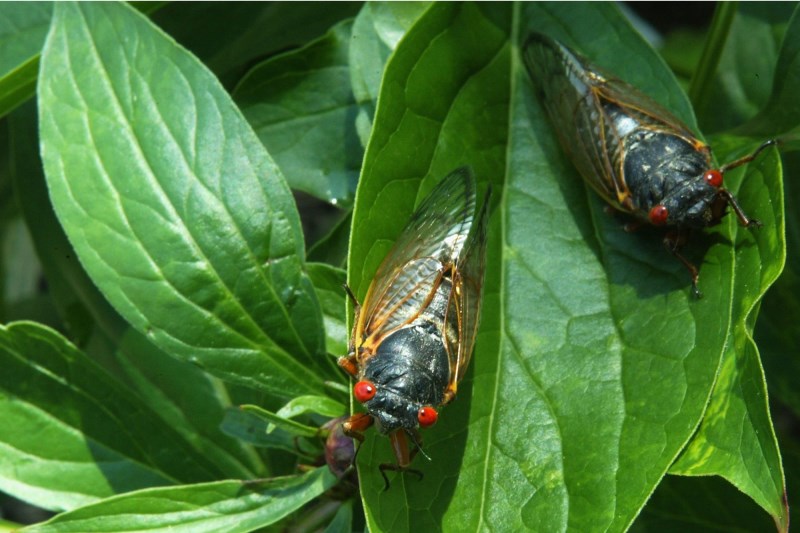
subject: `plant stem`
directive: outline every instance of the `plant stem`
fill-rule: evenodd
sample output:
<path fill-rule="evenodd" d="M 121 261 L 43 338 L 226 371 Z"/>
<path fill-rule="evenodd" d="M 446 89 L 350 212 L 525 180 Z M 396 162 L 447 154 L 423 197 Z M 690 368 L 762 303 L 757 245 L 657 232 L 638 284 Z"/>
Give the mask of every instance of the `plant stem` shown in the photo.
<path fill-rule="evenodd" d="M 713 84 L 714 77 L 732 24 L 738 8 L 737 2 L 718 2 L 707 36 L 704 49 L 689 86 L 688 94 L 697 114 L 699 110 L 704 108 L 715 88 Z"/>

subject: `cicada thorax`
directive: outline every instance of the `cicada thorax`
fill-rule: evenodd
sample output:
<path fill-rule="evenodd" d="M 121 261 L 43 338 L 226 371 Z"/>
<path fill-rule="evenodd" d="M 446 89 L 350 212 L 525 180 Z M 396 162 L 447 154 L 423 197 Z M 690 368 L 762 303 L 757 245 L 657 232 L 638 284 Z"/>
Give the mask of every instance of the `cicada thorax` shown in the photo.
<path fill-rule="evenodd" d="M 647 222 L 661 226 L 675 226 L 681 228 L 701 228 L 717 223 L 724 213 L 725 199 L 720 195 L 721 179 L 717 182 L 706 177 L 712 166 L 710 150 L 702 141 L 678 131 L 648 116 L 637 114 L 612 103 L 606 103 L 603 109 L 615 136 L 611 137 L 616 145 L 613 149 L 609 149 L 620 186 L 615 203 L 621 209 Z"/>

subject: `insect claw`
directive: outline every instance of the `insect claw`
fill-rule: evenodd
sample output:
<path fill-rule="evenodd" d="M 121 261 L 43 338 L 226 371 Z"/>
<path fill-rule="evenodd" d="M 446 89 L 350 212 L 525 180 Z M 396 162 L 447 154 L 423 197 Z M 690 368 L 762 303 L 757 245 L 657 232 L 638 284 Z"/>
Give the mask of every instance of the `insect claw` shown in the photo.
<path fill-rule="evenodd" d="M 697 300 L 702 299 L 704 295 L 703 294 L 699 289 L 697 285 L 697 280 L 693 280 L 692 285 L 692 289 L 693 295 Z"/>
<path fill-rule="evenodd" d="M 401 473 L 405 472 L 413 474 L 418 477 L 419 482 L 420 480 L 421 482 L 424 476 L 423 472 L 419 470 L 402 467 L 398 465 L 390 463 L 383 463 L 379 465 L 379 470 L 385 482 L 383 492 L 386 492 L 390 488 L 390 483 L 387 475 L 386 474 L 386 470 L 396 471 Z"/>

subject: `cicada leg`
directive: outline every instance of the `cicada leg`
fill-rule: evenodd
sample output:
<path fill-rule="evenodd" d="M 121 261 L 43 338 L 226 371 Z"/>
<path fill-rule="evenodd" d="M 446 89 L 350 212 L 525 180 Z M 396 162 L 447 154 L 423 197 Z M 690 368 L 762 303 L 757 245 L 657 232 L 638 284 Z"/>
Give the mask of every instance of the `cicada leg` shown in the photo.
<path fill-rule="evenodd" d="M 364 413 L 357 413 L 349 417 L 346 421 L 342 423 L 342 429 L 345 435 L 358 441 L 359 445 L 356 449 L 352 459 L 351 465 L 355 465 L 360 448 L 364 441 L 364 437 L 363 432 L 371 426 L 374 422 L 374 418 L 368 414 Z"/>
<path fill-rule="evenodd" d="M 699 272 L 696 266 L 683 256 L 680 252 L 681 247 L 685 244 L 687 237 L 687 231 L 673 231 L 666 234 L 664 238 L 663 242 L 668 251 L 683 264 L 689 272 L 692 280 L 692 287 L 693 295 L 698 299 L 702 298 L 702 293 L 698 287 Z"/>
<path fill-rule="evenodd" d="M 337 364 L 344 370 L 353 377 L 357 377 L 358 373 L 358 360 L 356 354 L 355 343 L 356 327 L 354 327 L 349 342 L 349 346 L 348 355 L 341 357 L 337 360 Z M 344 284 L 343 288 L 353 304 L 354 308 L 354 324 L 358 323 L 360 311 L 360 305 L 348 285 Z"/>
<path fill-rule="evenodd" d="M 748 217 L 741 208 L 733 195 L 727 189 L 721 189 L 719 193 L 731 207 L 734 211 L 740 223 L 744 227 L 755 227 L 757 228 L 762 226 L 761 222 L 755 219 Z"/>
<path fill-rule="evenodd" d="M 337 361 L 338 366 L 340 367 L 353 377 L 357 377 L 358 373 L 358 364 L 356 355 L 353 353 L 347 356 L 339 357 Z"/>
<path fill-rule="evenodd" d="M 778 144 L 775 139 L 770 139 L 761 144 L 759 147 L 750 154 L 720 167 L 720 172 L 724 174 L 727 171 L 748 163 L 755 159 L 763 150 L 770 146 Z"/>
<path fill-rule="evenodd" d="M 363 443 L 364 439 L 363 432 L 373 424 L 374 420 L 371 415 L 364 413 L 358 413 L 351 416 L 342 424 L 343 430 L 346 435 L 359 441 L 359 443 Z"/>
<path fill-rule="evenodd" d="M 384 491 L 388 490 L 390 483 L 386 474 L 386 470 L 402 472 L 408 472 L 418 476 L 420 480 L 423 478 L 423 473 L 419 470 L 407 468 L 420 448 L 416 447 L 410 451 L 404 430 L 395 430 L 389 436 L 393 451 L 397 460 L 397 464 L 387 463 L 383 463 L 379 465 L 379 470 L 385 482 Z"/>
<path fill-rule="evenodd" d="M 761 227 L 762 224 L 757 220 L 748 217 L 741 208 L 732 194 L 725 189 L 721 189 L 719 193 L 731 207 L 734 211 L 741 225 L 745 227 Z M 728 171 L 753 161 L 762 151 L 769 147 L 777 144 L 776 140 L 772 139 L 766 141 L 750 154 L 720 167 L 719 171 L 723 174 Z"/>

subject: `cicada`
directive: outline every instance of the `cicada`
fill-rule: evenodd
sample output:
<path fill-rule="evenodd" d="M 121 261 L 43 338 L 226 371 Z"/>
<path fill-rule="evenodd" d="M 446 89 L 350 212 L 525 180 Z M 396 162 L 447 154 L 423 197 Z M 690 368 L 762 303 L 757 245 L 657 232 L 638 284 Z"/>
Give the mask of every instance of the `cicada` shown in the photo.
<path fill-rule="evenodd" d="M 360 307 L 351 293 L 355 306 L 355 320 L 347 356 L 339 359 L 339 365 L 357 380 L 352 390 L 356 400 L 364 405 L 366 412 L 352 415 L 344 424 L 345 433 L 363 442 L 363 431 L 374 423 L 382 434 L 388 435 L 396 458 L 396 464 L 380 464 L 380 470 L 388 487 L 387 470 L 405 471 L 423 444 L 419 429 L 436 424 L 439 409 L 453 399 L 470 360 L 479 323 L 485 263 L 487 217 L 490 189 L 486 194 L 482 207 L 476 215 L 476 183 L 468 168 L 459 168 L 445 177 L 422 202 L 401 233 L 376 273 Z M 421 476 L 419 470 L 409 470 Z"/>
<path fill-rule="evenodd" d="M 636 88 L 604 73 L 586 59 L 548 36 L 532 33 L 523 47 L 524 62 L 559 138 L 560 144 L 588 184 L 613 207 L 645 223 L 670 228 L 663 241 L 668 250 L 686 266 L 691 276 L 694 294 L 699 297 L 697 268 L 679 252 L 691 230 L 718 224 L 729 204 L 743 227 L 758 227 L 761 223 L 746 215 L 735 198 L 722 184 L 725 172 L 749 162 L 775 141 L 766 141 L 751 154 L 720 167 L 713 166 L 710 147 L 695 136 L 687 126 Z"/>

